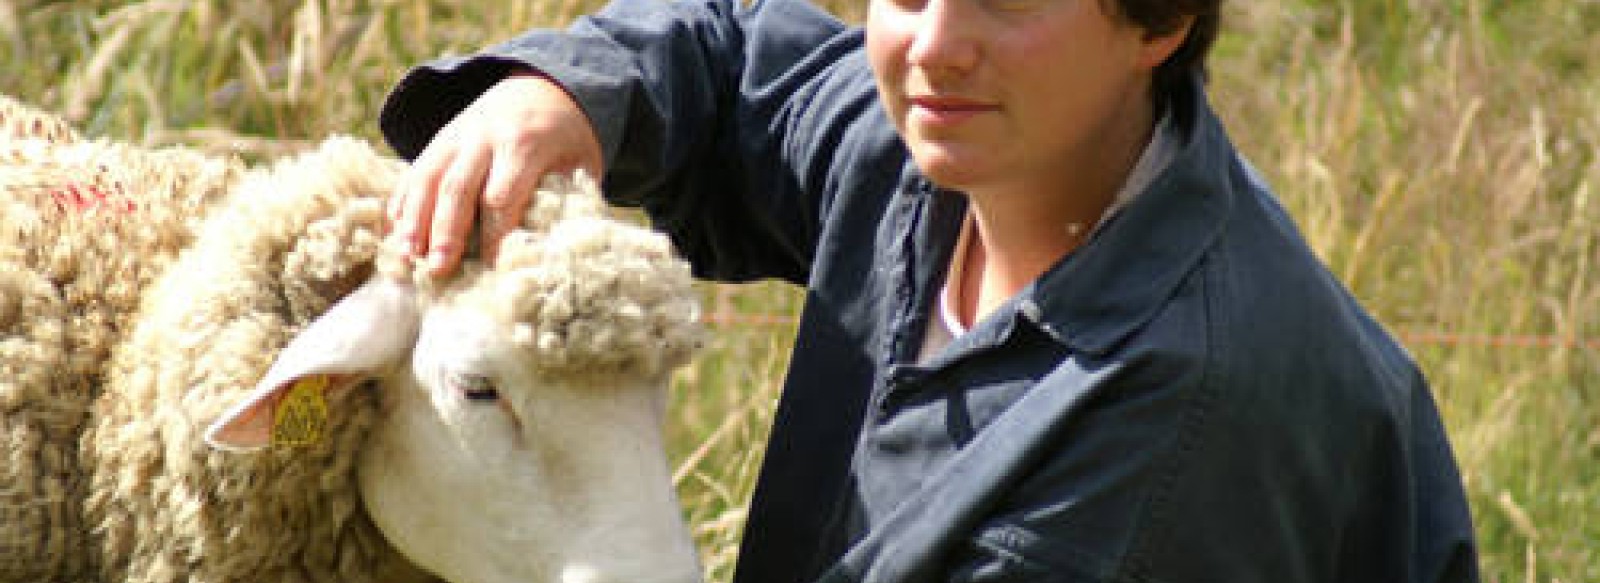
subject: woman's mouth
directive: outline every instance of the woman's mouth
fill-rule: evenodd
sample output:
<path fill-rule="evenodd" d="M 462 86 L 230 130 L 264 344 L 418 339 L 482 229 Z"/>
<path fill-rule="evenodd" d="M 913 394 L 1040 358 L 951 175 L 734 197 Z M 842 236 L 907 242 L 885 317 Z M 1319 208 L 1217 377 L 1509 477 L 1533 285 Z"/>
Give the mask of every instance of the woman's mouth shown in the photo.
<path fill-rule="evenodd" d="M 909 121 L 915 124 L 938 127 L 957 125 L 981 114 L 995 111 L 997 107 L 991 103 L 958 97 L 913 96 L 908 99 L 909 107 L 908 113 Z"/>

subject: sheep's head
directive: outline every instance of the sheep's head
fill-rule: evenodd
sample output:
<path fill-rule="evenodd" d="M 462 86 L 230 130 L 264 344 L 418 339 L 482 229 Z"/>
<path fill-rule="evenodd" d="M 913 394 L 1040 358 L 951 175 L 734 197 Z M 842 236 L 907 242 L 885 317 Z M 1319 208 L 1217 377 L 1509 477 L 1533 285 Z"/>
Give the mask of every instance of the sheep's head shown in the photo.
<path fill-rule="evenodd" d="M 661 436 L 666 387 L 672 371 L 687 360 L 702 338 L 688 269 L 659 233 L 601 216 L 595 184 L 583 179 L 545 185 L 523 229 L 511 233 L 494 268 L 468 264 L 457 279 L 438 284 L 407 274 L 397 259 L 380 259 L 380 273 L 312 323 L 285 349 L 250 399 L 213 426 L 207 438 L 217 445 L 237 447 L 316 437 L 321 392 L 367 384 L 383 391 L 384 412 L 361 457 L 362 500 L 386 537 L 418 565 L 458 583 L 517 581 L 576 583 L 698 582 L 698 565 L 672 487 Z"/>

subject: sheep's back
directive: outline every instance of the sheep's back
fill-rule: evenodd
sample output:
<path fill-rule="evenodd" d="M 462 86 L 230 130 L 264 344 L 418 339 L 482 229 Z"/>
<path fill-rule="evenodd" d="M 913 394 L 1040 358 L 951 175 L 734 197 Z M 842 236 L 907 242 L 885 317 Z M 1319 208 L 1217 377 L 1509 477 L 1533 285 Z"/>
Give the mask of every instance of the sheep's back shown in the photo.
<path fill-rule="evenodd" d="M 0 262 L 45 283 L 65 327 L 65 368 L 55 372 L 55 376 L 83 376 L 103 366 L 113 345 L 137 310 L 143 291 L 189 242 L 208 207 L 220 199 L 241 171 L 238 163 L 180 149 L 151 151 L 109 142 L 48 143 L 29 139 L 0 143 L 0 192 L 6 193 L 0 206 Z M 10 335 L 42 314 L 13 311 L 0 320 L 0 330 Z"/>
<path fill-rule="evenodd" d="M 111 378 L 83 444 L 95 466 L 91 478 L 90 521 L 103 534 L 101 554 L 117 561 L 102 565 L 102 579 L 143 583 L 252 580 L 357 582 L 391 580 L 399 573 L 415 574 L 374 527 L 360 503 L 355 473 L 357 453 L 375 418 L 379 395 L 360 389 L 329 396 L 330 424 L 321 443 L 301 448 L 274 448 L 253 454 L 221 453 L 202 443 L 203 429 L 261 379 L 275 354 L 304 326 L 368 277 L 380 242 L 382 202 L 399 167 L 354 140 L 336 139 L 317 151 L 245 177 L 233 197 L 204 224 L 196 241 L 156 283 L 127 343 L 116 351 Z"/>
<path fill-rule="evenodd" d="M 59 580 L 77 577 L 93 566 L 80 504 L 85 478 L 78 462 L 78 440 L 114 345 L 124 336 L 144 290 L 192 238 L 195 217 L 221 196 L 240 170 L 236 163 L 182 150 L 149 151 L 111 143 L 16 139 L 0 141 L 0 437 L 7 445 L 5 462 L 0 465 L 0 580 Z"/>
<path fill-rule="evenodd" d="M 34 107 L 6 95 L 0 95 L 0 139 L 39 139 L 52 142 L 63 143 L 79 140 L 78 132 L 69 122 L 54 114 Z"/>

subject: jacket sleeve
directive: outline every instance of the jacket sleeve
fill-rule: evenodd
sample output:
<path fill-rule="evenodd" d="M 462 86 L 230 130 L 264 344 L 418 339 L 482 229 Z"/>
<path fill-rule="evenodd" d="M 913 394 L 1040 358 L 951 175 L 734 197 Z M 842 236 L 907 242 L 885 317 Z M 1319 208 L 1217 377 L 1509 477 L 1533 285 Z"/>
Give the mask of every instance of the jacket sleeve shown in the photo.
<path fill-rule="evenodd" d="M 858 58 L 861 35 L 803 0 L 764 0 L 744 9 L 737 0 L 617 0 L 595 14 L 578 19 L 565 30 L 535 30 L 469 57 L 439 60 L 411 70 L 390 95 L 379 120 L 383 133 L 398 153 L 409 159 L 417 155 L 441 126 L 515 66 L 534 68 L 561 84 L 584 109 L 599 136 L 606 163 L 605 191 L 612 203 L 643 207 L 694 265 L 698 276 L 727 280 L 777 277 L 800 282 L 807 274 L 827 194 L 824 186 L 833 157 L 829 146 L 873 99 L 864 60 Z"/>
<path fill-rule="evenodd" d="M 1125 391 L 1131 396 L 1102 396 L 1091 414 L 1080 416 L 1070 439 L 1057 440 L 1057 446 L 962 539 L 952 543 L 944 561 L 930 566 L 947 572 L 918 580 L 954 583 L 1251 582 L 1268 583 L 1362 581 L 1421 583 L 1477 583 L 1479 576 L 1469 514 L 1451 453 L 1425 383 L 1412 382 L 1394 411 L 1380 416 L 1335 415 L 1347 440 L 1337 444 L 1304 437 L 1305 431 L 1271 426 L 1273 417 L 1260 412 L 1231 420 L 1228 403 L 1163 405 L 1165 389 Z M 1150 425 L 1142 421 L 1166 417 L 1171 423 Z M 1194 433 L 1175 427 L 1193 423 Z"/>

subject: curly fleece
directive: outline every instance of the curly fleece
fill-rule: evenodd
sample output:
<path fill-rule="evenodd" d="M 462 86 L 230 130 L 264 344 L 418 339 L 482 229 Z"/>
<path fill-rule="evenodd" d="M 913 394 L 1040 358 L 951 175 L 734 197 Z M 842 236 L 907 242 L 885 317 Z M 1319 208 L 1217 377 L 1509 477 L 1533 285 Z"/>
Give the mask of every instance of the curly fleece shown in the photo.
<path fill-rule="evenodd" d="M 377 263 L 393 276 L 405 276 L 405 263 L 381 250 L 382 201 L 401 166 L 354 139 L 332 138 L 316 151 L 237 177 L 237 164 L 180 151 L 146 152 L 96 141 L 93 146 L 117 155 L 86 155 L 60 179 L 82 180 L 84 164 L 118 178 L 105 182 L 106 202 L 79 208 L 50 193 L 53 182 L 9 177 L 40 174 L 26 158 L 0 157 L 0 192 L 26 192 L 0 208 L 0 420 L 9 458 L 0 473 L 0 580 L 176 583 L 205 581 L 360 582 L 428 580 L 385 542 L 361 506 L 355 473 L 358 452 L 380 406 L 377 390 L 330 394 L 331 425 L 319 445 L 239 456 L 208 449 L 201 440 L 204 428 L 252 387 L 292 335 L 371 275 Z M 702 339 L 688 269 L 658 234 L 600 217 L 598 196 L 588 182 L 542 193 L 526 224 L 504 246 L 497 270 L 468 269 L 472 275 L 447 287 L 498 315 L 547 375 L 598 382 L 621 374 L 659 378 L 685 362 Z"/>
<path fill-rule="evenodd" d="M 78 437 L 103 386 L 105 364 L 130 325 L 142 292 L 192 239 L 196 217 L 221 198 L 227 185 L 243 170 L 236 162 L 176 149 L 150 151 L 107 142 L 79 141 L 63 122 L 9 100 L 0 100 L 0 125 L 19 134 L 0 140 L 0 335 L 0 442 L 5 444 L 0 470 L 0 581 L 80 581 L 95 565 L 82 506 L 88 467 L 80 463 Z"/>
<path fill-rule="evenodd" d="M 0 138 L 28 138 L 60 143 L 75 141 L 79 139 L 76 131 L 69 123 L 54 115 L 31 107 L 9 96 L 0 95 Z"/>

